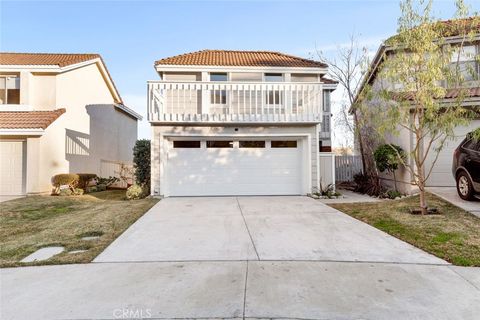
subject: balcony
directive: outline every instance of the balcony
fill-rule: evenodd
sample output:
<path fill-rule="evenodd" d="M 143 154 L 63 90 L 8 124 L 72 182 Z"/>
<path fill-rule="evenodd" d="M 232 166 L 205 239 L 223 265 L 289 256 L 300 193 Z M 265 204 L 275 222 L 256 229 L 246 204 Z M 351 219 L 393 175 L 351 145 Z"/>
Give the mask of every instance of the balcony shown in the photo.
<path fill-rule="evenodd" d="M 322 83 L 262 82 L 180 82 L 148 81 L 148 121 L 155 123 L 240 123 L 249 122 L 256 123 L 285 122 L 308 123 L 320 123 L 322 119 Z"/>

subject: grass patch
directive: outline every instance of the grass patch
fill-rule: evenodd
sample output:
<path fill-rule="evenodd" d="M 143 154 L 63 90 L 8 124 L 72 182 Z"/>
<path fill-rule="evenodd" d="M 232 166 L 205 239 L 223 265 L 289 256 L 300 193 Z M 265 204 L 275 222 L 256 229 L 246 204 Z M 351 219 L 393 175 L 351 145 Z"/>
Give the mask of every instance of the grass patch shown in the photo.
<path fill-rule="evenodd" d="M 1 203 L 0 225 L 0 267 L 9 267 L 31 265 L 81 263 L 86 263 L 91 261 L 125 230 L 159 200 L 153 199 L 146 199 L 131 201 L 125 201 L 125 191 L 119 190 L 110 190 L 81 196 L 66 197 L 46 196 L 33 196 L 9 201 Z M 53 245 L 65 246 L 66 251 L 46 261 L 25 264 L 18 262 L 23 258 L 41 248 Z M 80 238 L 86 236 L 101 236 L 96 241 L 85 241 Z M 83 249 L 88 251 L 72 255 L 68 251 Z"/>
<path fill-rule="evenodd" d="M 473 215 L 429 193 L 427 199 L 429 206 L 438 208 L 440 214 L 423 216 L 409 214 L 409 208 L 418 206 L 419 197 L 415 196 L 398 200 L 366 203 L 328 204 L 331 206 L 354 217 L 415 246 L 459 266 L 480 266 L 480 218 Z"/>

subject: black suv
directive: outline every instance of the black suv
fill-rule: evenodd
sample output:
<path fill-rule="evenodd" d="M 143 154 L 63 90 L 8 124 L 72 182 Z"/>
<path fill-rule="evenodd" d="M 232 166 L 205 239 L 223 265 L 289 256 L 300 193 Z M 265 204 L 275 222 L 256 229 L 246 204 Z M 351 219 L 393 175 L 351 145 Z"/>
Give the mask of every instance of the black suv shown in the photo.
<path fill-rule="evenodd" d="M 477 141 L 472 139 L 471 134 L 468 134 L 466 138 L 461 143 L 457 148 L 454 153 L 452 171 L 456 181 L 457 191 L 460 197 L 465 200 L 471 200 L 476 194 L 480 194 L 480 140 Z"/>

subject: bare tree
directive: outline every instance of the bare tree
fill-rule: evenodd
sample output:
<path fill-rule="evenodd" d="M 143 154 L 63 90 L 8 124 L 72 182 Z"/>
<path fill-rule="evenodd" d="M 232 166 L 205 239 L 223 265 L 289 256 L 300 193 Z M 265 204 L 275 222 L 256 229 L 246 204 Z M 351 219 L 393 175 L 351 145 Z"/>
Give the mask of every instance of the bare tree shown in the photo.
<path fill-rule="evenodd" d="M 355 101 L 356 95 L 361 85 L 362 79 L 366 72 L 369 65 L 368 52 L 367 48 L 360 46 L 355 35 L 351 35 L 347 46 L 339 46 L 334 57 L 328 58 L 322 51 L 317 49 L 317 54 L 320 60 L 329 65 L 329 72 L 331 77 L 338 82 L 340 86 L 344 89 L 344 99 L 340 106 L 340 119 L 338 119 L 338 124 L 354 137 L 359 149 L 362 159 L 363 172 L 372 176 L 377 176 L 373 162 L 373 150 L 369 150 L 369 143 L 366 142 L 372 134 L 361 128 L 367 128 L 360 125 L 362 118 L 358 110 L 352 107 Z"/>

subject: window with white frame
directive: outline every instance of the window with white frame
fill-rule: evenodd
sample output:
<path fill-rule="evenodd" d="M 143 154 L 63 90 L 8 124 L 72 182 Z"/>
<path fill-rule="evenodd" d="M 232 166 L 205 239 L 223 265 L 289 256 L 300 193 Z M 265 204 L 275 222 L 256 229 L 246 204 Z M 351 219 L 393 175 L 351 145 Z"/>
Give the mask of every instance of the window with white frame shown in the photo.
<path fill-rule="evenodd" d="M 210 100 L 211 104 L 216 105 L 225 105 L 227 102 L 227 95 L 226 90 L 217 89 L 213 89 L 212 91 L 211 89 L 211 96 Z M 210 73 L 210 81 L 217 82 L 223 82 L 228 81 L 228 77 L 227 73 Z"/>
<path fill-rule="evenodd" d="M 325 112 L 330 112 L 331 108 L 331 91 L 327 90 L 324 90 L 323 93 L 324 93 L 323 110 Z"/>
<path fill-rule="evenodd" d="M 479 54 L 477 45 L 464 45 L 466 46 L 454 48 L 451 59 L 451 63 L 453 68 L 454 68 L 454 72 L 461 74 L 463 78 L 463 80 L 468 81 L 479 80 L 479 65 L 477 60 Z"/>
<path fill-rule="evenodd" d="M 12 75 L 0 75 L 0 104 L 20 104 L 20 80 L 18 76 Z"/>
<path fill-rule="evenodd" d="M 283 74 L 279 73 L 266 73 L 265 72 L 264 77 L 265 82 L 283 82 Z"/>

